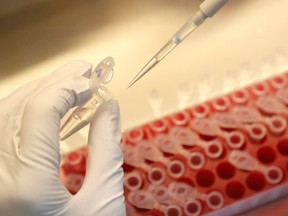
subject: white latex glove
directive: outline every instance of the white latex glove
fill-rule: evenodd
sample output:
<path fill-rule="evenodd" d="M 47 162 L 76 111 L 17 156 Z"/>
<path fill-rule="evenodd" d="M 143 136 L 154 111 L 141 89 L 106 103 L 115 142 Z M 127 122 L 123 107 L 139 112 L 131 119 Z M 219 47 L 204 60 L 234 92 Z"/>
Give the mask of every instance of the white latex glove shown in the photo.
<path fill-rule="evenodd" d="M 8 97 L 0 101 L 0 215 L 7 216 L 18 215 L 41 216 L 45 215 L 54 216 L 93 216 L 125 216 L 125 210 L 123 188 L 122 151 L 120 145 L 120 125 L 118 104 L 114 101 L 107 103 L 91 124 L 88 142 L 88 150 L 89 156 L 87 161 L 86 176 L 82 188 L 74 197 L 68 192 L 59 179 L 59 175 L 61 156 L 59 152 L 59 142 L 60 120 L 70 108 L 86 101 L 91 97 L 87 78 L 91 72 L 92 64 L 82 61 L 75 61 L 63 66 L 50 75 L 27 84 Z"/>

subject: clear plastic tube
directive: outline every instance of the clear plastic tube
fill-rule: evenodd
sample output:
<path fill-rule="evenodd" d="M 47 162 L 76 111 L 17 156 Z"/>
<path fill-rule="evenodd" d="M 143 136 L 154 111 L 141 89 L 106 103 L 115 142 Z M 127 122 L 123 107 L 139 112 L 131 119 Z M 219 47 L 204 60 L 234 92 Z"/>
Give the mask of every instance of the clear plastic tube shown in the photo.
<path fill-rule="evenodd" d="M 83 105 L 76 108 L 74 112 L 69 116 L 65 123 L 61 126 L 60 135 L 60 140 L 64 140 L 69 137 L 88 124 L 89 124 L 95 113 L 103 102 L 107 101 L 112 99 L 113 97 L 111 93 L 104 85 L 111 81 L 114 73 L 114 69 L 113 68 L 115 64 L 112 57 L 108 57 L 101 61 L 92 73 L 89 81 L 90 87 L 93 93 L 92 98 Z"/>

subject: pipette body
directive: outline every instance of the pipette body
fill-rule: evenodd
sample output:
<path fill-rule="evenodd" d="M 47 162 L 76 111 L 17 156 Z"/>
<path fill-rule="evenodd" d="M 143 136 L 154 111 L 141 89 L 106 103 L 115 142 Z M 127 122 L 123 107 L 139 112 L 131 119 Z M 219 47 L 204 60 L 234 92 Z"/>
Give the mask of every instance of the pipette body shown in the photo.
<path fill-rule="evenodd" d="M 205 0 L 200 6 L 200 10 L 183 25 L 173 36 L 149 61 L 133 79 L 129 84 L 128 88 L 130 87 L 137 81 L 142 77 L 155 66 L 164 58 L 189 35 L 196 29 L 209 17 L 211 17 L 226 4 L 229 0 Z"/>

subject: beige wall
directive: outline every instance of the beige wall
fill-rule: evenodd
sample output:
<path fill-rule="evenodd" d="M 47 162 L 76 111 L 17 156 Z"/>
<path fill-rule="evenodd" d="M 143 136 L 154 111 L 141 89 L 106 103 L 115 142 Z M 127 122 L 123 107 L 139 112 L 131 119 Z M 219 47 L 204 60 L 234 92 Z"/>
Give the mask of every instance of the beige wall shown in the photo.
<path fill-rule="evenodd" d="M 251 62 L 253 74 L 247 79 L 247 83 L 258 76 L 259 66 L 263 58 L 274 55 L 277 49 L 287 50 L 288 26 L 288 0 L 232 0 L 217 15 L 202 26 L 152 71 L 129 90 L 126 89 L 128 83 L 147 61 L 196 10 L 201 1 L 197 0 L 144 0 L 131 0 L 121 1 L 117 0 L 79 1 L 73 0 L 29 2 L 23 5 L 18 0 L 12 4 L 7 1 L 1 1 L 0 22 L 0 97 L 4 96 L 23 83 L 42 75 L 48 74 L 55 68 L 73 59 L 86 59 L 96 64 L 106 56 L 113 56 L 116 62 L 115 76 L 109 87 L 120 102 L 122 114 L 122 124 L 124 129 L 134 126 L 154 118 L 147 99 L 152 89 L 156 89 L 161 96 L 163 102 L 162 113 L 169 113 L 178 109 L 177 91 L 179 84 L 186 82 L 194 88 L 203 74 L 209 74 L 217 84 L 213 90 L 214 94 L 222 92 L 221 86 L 225 79 L 225 73 L 233 69 L 238 70 L 244 62 Z M 190 103 L 196 103 L 199 99 L 196 95 Z"/>

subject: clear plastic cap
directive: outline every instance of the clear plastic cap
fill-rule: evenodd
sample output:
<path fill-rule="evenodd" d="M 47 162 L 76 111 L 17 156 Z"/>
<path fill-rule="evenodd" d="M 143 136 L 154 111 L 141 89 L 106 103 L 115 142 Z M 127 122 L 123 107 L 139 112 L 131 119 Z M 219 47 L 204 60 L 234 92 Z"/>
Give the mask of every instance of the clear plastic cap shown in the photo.
<path fill-rule="evenodd" d="M 112 99 L 112 95 L 109 90 L 105 87 L 102 85 L 104 85 L 111 81 L 112 78 L 114 74 L 114 69 L 115 63 L 112 57 L 107 57 L 99 63 L 92 73 L 90 78 L 89 85 L 90 83 L 90 88 L 93 92 L 94 94 L 99 95 L 102 99 L 107 100 Z"/>

